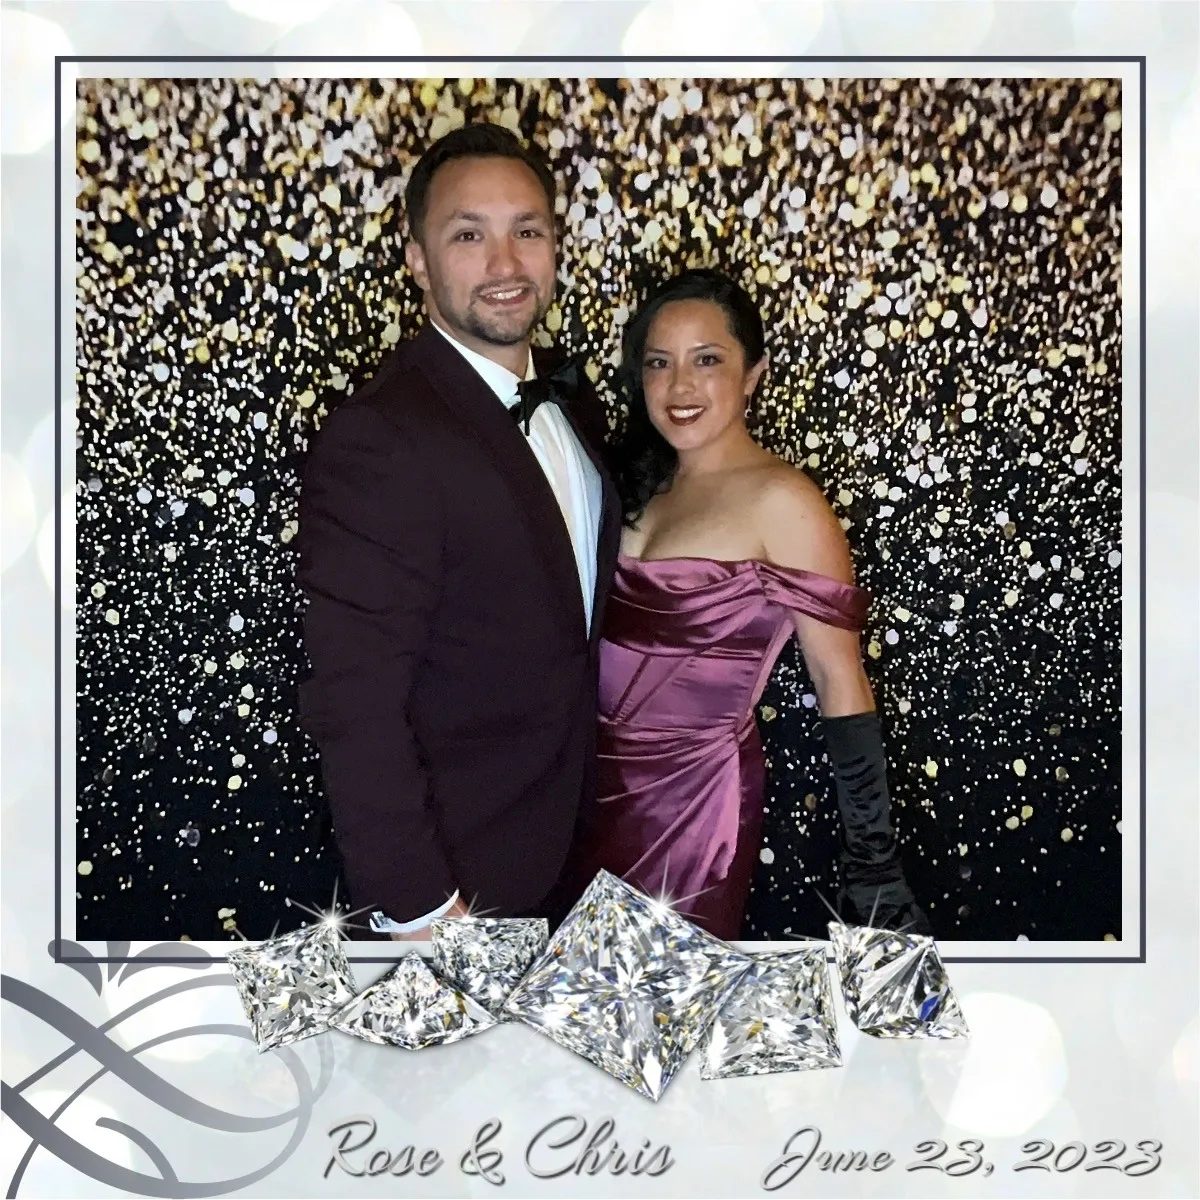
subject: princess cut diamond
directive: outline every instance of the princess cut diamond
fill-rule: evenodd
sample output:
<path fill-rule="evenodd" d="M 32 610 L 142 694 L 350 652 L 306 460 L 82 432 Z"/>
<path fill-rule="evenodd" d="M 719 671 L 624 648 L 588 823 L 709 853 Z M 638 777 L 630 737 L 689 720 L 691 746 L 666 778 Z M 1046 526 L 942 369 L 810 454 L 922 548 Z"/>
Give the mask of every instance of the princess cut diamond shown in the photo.
<path fill-rule="evenodd" d="M 230 949 L 228 959 L 242 1005 L 250 1021 L 259 1051 L 287 1045 L 326 1030 L 331 1016 L 353 997 L 355 986 L 338 931 L 331 922 L 318 923 L 255 945 Z"/>
<path fill-rule="evenodd" d="M 438 978 L 416 951 L 401 959 L 398 965 L 344 1006 L 329 1023 L 331 1027 L 377 1044 L 390 1044 L 413 1050 L 454 1042 L 493 1026 L 497 1022 L 483 1008 Z"/>
<path fill-rule="evenodd" d="M 923 1038 L 946 1039 L 970 1036 L 967 1026 L 932 937 L 831 922 L 829 928 L 848 1013 L 859 1029 L 874 1036 L 892 1038 Z"/>
<path fill-rule="evenodd" d="M 606 871 L 599 872 L 506 1003 L 507 1011 L 651 1099 L 657 1101 L 751 963 L 750 958 L 689 923 L 666 903 L 646 896 Z"/>
<path fill-rule="evenodd" d="M 707 1080 L 732 1077 L 840 1066 L 842 1061 L 824 944 L 796 950 L 755 953 L 751 969 L 744 975 L 720 1011 L 710 1031 L 701 1063 L 701 1077 Z"/>
<path fill-rule="evenodd" d="M 547 919 L 440 918 L 432 924 L 433 969 L 500 1020 L 506 1019 L 503 1007 L 505 1001 L 536 958 L 546 947 L 549 932 Z"/>

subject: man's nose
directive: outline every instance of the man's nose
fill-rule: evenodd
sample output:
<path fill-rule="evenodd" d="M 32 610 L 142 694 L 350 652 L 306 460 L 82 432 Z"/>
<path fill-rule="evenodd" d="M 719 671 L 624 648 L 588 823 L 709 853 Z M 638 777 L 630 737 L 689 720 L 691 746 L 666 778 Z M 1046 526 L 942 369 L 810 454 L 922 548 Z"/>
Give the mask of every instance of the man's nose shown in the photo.
<path fill-rule="evenodd" d="M 488 268 L 489 276 L 493 278 L 508 278 L 518 273 L 519 261 L 514 244 L 510 238 L 494 238 L 489 243 Z"/>

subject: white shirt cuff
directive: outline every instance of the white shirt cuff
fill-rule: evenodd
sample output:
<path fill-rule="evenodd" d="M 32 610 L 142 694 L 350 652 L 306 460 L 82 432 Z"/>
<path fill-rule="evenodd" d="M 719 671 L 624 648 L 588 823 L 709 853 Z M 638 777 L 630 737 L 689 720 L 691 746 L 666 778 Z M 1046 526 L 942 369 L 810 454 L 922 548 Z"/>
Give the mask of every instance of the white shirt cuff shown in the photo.
<path fill-rule="evenodd" d="M 405 923 L 396 923 L 379 910 L 371 913 L 370 924 L 373 931 L 381 933 L 409 933 L 416 932 L 427 927 L 435 920 L 443 916 L 459 900 L 459 892 L 456 890 L 443 905 L 422 917 Z"/>

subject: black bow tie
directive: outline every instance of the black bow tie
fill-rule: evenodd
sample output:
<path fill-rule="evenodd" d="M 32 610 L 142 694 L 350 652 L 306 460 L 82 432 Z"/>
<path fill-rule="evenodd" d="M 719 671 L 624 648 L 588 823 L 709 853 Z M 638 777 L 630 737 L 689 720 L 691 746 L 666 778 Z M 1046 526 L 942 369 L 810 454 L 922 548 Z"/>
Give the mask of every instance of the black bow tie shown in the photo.
<path fill-rule="evenodd" d="M 518 402 L 510 409 L 516 422 L 528 437 L 532 416 L 542 402 L 556 403 L 565 408 L 573 401 L 579 390 L 579 366 L 576 360 L 569 359 L 549 375 L 522 381 L 518 384 Z"/>

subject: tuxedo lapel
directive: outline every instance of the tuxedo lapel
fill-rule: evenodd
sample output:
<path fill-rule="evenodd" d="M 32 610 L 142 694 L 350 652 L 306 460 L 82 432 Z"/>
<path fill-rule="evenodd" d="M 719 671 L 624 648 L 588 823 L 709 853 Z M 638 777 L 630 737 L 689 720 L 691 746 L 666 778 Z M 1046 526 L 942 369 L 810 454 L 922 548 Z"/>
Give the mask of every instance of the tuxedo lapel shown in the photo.
<path fill-rule="evenodd" d="M 416 359 L 434 389 L 483 448 L 514 495 L 536 550 L 563 598 L 553 615 L 569 632 L 584 637 L 584 610 L 571 538 L 554 492 L 526 439 L 509 412 L 486 383 L 440 333 L 425 324 L 414 339 Z"/>
<path fill-rule="evenodd" d="M 616 488 L 605 468 L 601 464 L 600 469 L 604 490 L 603 515 L 598 543 L 598 561 L 591 641 L 593 648 L 598 645 L 602 632 L 604 611 L 616 571 L 619 554 L 622 526 L 622 509 Z"/>
<path fill-rule="evenodd" d="M 602 627 L 603 609 L 615 570 L 620 541 L 621 509 L 619 499 L 597 441 L 601 435 L 599 430 L 591 431 L 582 427 L 579 415 L 569 404 L 562 408 L 576 436 L 598 473 L 602 486 L 602 510 L 597 547 L 597 567 L 592 609 L 592 623 L 590 641 L 593 646 L 598 643 Z M 539 374 L 543 372 L 543 363 L 534 358 Z M 599 412 L 599 400 L 595 399 L 596 408 Z"/>

